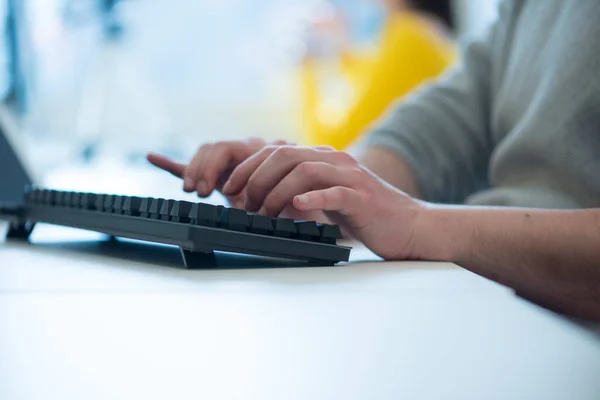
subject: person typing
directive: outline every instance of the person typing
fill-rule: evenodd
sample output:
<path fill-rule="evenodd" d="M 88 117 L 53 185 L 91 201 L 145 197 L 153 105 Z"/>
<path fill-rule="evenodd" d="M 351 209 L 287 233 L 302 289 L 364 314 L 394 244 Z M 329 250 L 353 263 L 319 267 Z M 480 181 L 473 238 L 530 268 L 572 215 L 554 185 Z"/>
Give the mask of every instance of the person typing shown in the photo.
<path fill-rule="evenodd" d="M 149 162 L 184 179 L 184 190 L 206 196 L 218 189 L 237 206 L 271 216 L 286 214 L 339 223 L 347 235 L 356 238 L 385 260 L 414 259 L 454 262 L 474 272 L 514 288 L 518 293 L 550 308 L 579 317 L 600 320 L 600 124 L 600 75 L 597 67 L 600 60 L 600 3 L 594 0 L 562 1 L 508 0 L 501 4 L 500 17 L 482 38 L 465 46 L 460 63 L 440 80 L 421 89 L 395 108 L 376 128 L 347 153 L 324 147 L 305 147 L 265 143 L 260 138 L 203 145 L 190 164 L 181 164 L 156 154 L 149 154 Z"/>

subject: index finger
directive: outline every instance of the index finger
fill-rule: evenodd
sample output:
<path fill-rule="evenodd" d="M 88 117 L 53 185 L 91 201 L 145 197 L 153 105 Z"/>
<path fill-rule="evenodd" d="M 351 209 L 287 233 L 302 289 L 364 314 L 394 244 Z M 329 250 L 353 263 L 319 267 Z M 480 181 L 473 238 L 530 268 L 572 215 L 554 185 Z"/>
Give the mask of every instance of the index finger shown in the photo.
<path fill-rule="evenodd" d="M 167 157 L 154 153 L 149 153 L 147 156 L 147 160 L 153 165 L 170 173 L 175 176 L 179 178 L 183 178 L 184 172 L 186 168 L 185 164 L 178 163 L 172 160 Z"/>

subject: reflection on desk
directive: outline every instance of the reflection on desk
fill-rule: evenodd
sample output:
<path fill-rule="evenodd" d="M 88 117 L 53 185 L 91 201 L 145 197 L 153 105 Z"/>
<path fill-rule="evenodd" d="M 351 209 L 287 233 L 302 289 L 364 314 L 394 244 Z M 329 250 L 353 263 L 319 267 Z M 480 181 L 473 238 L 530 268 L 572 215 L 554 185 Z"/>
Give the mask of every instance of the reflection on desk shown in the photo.
<path fill-rule="evenodd" d="M 383 262 L 359 246 L 351 263 L 337 267 L 283 268 L 267 263 L 261 268 L 238 268 L 252 259 L 226 268 L 188 271 L 177 268 L 177 250 L 166 246 L 150 247 L 137 243 L 105 244 L 94 233 L 45 226 L 35 230 L 34 245 L 16 242 L 0 244 L 0 398 L 121 399 L 142 398 L 238 399 L 413 399 L 552 398 L 599 399 L 600 338 L 575 323 L 516 297 L 512 291 L 449 263 Z"/>

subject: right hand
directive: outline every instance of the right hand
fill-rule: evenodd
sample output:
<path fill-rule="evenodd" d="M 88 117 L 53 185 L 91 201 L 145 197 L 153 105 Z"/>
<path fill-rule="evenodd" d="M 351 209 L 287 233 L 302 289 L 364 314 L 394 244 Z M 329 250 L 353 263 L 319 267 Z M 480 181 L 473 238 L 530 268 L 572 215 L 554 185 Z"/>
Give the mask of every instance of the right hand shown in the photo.
<path fill-rule="evenodd" d="M 147 155 L 148 161 L 155 166 L 166 171 L 183 180 L 183 190 L 189 193 L 197 192 L 199 197 L 208 197 L 215 190 L 221 192 L 223 186 L 235 168 L 250 157 L 269 146 L 277 147 L 289 144 L 283 140 L 277 141 L 270 144 L 260 138 L 249 138 L 251 139 L 226 141 L 202 145 L 189 164 L 178 163 L 164 156 L 152 153 Z M 320 212 L 300 212 L 290 205 L 280 215 L 299 220 L 313 220 L 326 223 L 330 221 Z M 225 196 L 232 207 L 245 209 L 246 193 L 245 189 L 233 196 Z"/>

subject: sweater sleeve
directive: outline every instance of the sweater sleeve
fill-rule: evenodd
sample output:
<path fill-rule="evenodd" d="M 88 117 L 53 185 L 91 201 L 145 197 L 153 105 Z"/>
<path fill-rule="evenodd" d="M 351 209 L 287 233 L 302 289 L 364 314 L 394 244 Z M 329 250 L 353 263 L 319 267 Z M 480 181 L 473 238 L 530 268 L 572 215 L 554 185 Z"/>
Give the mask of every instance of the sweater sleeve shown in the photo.
<path fill-rule="evenodd" d="M 472 41 L 464 47 L 458 64 L 437 81 L 416 91 L 388 114 L 375 129 L 357 145 L 363 147 L 384 147 L 396 153 L 412 170 L 425 200 L 443 203 L 461 203 L 470 194 L 487 185 L 487 169 L 493 146 L 490 131 L 490 116 L 492 99 L 491 80 L 493 67 L 492 58 L 494 49 L 499 48 L 510 16 L 506 1 L 501 9 L 500 18 L 477 40 Z"/>

